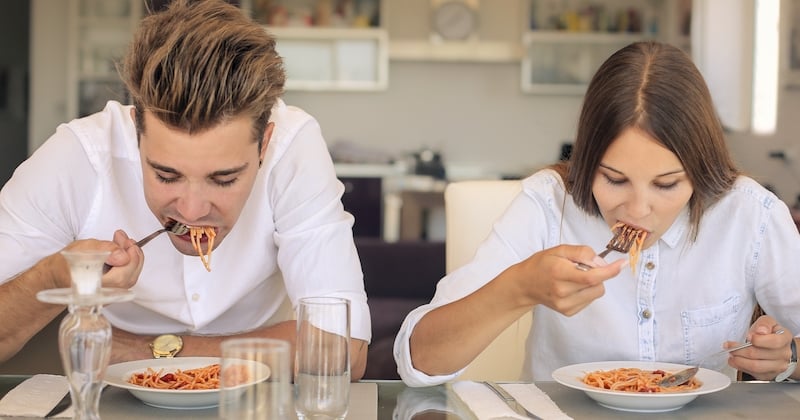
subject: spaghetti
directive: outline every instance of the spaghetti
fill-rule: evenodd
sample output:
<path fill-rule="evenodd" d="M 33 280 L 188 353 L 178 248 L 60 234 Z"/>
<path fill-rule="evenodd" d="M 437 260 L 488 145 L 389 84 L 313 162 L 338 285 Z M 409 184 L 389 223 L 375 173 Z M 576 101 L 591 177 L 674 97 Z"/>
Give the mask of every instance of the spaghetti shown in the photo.
<path fill-rule="evenodd" d="M 582 380 L 585 384 L 606 390 L 643 393 L 667 393 L 682 392 L 699 388 L 702 384 L 697 378 L 693 378 L 685 384 L 672 387 L 663 387 L 659 385 L 659 382 L 670 374 L 662 370 L 644 370 L 636 368 L 619 368 L 605 371 L 601 370 L 587 373 Z"/>
<path fill-rule="evenodd" d="M 137 373 L 132 374 L 128 381 L 129 383 L 143 387 L 159 389 L 188 390 L 196 390 L 219 389 L 220 364 L 213 364 L 207 366 L 198 368 L 185 370 L 177 369 L 173 372 L 164 373 L 163 369 L 156 371 L 148 367 L 145 372 Z"/>
<path fill-rule="evenodd" d="M 188 226 L 192 245 L 197 252 L 206 270 L 210 272 L 210 268 L 211 256 L 213 249 L 216 232 L 212 227 L 204 226 L 206 227 L 200 227 Z M 206 253 L 204 253 L 202 249 L 201 240 L 204 235 L 208 238 Z"/>
<path fill-rule="evenodd" d="M 634 271 L 645 240 L 647 236 L 648 232 L 641 229 L 635 228 L 621 222 L 618 222 L 612 227 L 612 231 L 617 235 L 619 235 L 622 242 L 627 243 L 632 243 L 629 251 L 630 257 L 630 263 L 631 267 Z"/>

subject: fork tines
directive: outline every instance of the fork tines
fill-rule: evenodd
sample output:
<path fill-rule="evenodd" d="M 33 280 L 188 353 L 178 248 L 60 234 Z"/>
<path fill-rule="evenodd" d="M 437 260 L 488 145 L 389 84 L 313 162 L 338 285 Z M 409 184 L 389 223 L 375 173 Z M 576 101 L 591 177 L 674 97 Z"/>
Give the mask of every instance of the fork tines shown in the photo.
<path fill-rule="evenodd" d="M 637 239 L 644 231 L 625 224 L 619 224 L 616 228 L 614 237 L 612 238 L 607 247 L 621 253 L 628 253 Z"/>

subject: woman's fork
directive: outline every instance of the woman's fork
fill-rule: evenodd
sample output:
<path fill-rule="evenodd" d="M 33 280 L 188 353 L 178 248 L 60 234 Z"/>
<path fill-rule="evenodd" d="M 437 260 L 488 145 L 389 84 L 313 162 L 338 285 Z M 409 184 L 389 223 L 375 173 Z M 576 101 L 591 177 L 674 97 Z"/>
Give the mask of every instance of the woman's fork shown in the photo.
<path fill-rule="evenodd" d="M 640 229 L 634 228 L 628 225 L 623 225 L 616 230 L 614 235 L 608 243 L 605 250 L 597 255 L 602 259 L 612 251 L 623 253 L 628 253 L 642 231 Z M 588 271 L 592 269 L 592 266 L 579 262 L 574 266 L 581 271 Z"/>
<path fill-rule="evenodd" d="M 741 349 L 752 346 L 752 342 L 748 341 L 741 345 L 727 349 L 722 350 L 704 357 L 693 367 L 684 369 L 666 377 L 659 382 L 659 385 L 663 387 L 673 387 L 681 385 L 692 379 L 698 372 L 700 367 L 706 360 Z M 784 333 L 785 329 L 780 329 L 774 332 L 774 334 L 779 335 Z"/>

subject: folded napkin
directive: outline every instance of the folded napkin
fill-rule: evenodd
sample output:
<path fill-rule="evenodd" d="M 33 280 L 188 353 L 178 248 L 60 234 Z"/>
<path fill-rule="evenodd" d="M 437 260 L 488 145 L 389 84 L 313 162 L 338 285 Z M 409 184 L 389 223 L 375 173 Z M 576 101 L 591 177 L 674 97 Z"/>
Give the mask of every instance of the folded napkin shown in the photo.
<path fill-rule="evenodd" d="M 453 384 L 453 389 L 459 397 L 469 408 L 479 420 L 502 419 L 515 419 L 528 420 L 527 418 L 516 413 L 500 398 L 483 383 L 468 381 L 460 381 Z M 562 411 L 546 394 L 533 384 L 529 383 L 513 383 L 500 385 L 530 412 L 546 420 L 566 420 L 571 418 Z"/>
<path fill-rule="evenodd" d="M 27 379 L 6 394 L 0 401 L 0 417 L 10 416 L 29 417 L 43 417 L 51 411 L 56 405 L 69 391 L 69 386 L 65 377 L 60 375 L 38 374 Z M 52 417 L 56 418 L 72 418 L 72 412 L 71 407 Z"/>

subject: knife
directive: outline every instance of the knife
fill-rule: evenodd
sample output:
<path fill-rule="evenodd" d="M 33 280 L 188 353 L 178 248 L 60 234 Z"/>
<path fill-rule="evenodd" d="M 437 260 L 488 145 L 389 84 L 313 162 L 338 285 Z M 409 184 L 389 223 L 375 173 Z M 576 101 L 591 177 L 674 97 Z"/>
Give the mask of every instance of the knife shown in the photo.
<path fill-rule="evenodd" d="M 71 398 L 71 393 L 67 392 L 65 396 L 43 417 L 46 418 L 50 418 L 60 413 L 70 407 L 72 401 Z"/>
<path fill-rule="evenodd" d="M 542 418 L 537 416 L 529 411 L 504 389 L 496 383 L 489 381 L 483 381 L 482 383 L 489 388 L 506 403 L 506 405 L 512 409 L 516 413 L 531 419 L 538 420 L 543 420 Z"/>

